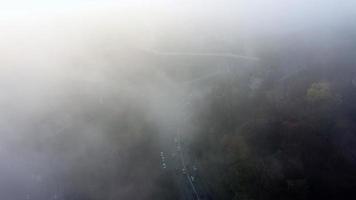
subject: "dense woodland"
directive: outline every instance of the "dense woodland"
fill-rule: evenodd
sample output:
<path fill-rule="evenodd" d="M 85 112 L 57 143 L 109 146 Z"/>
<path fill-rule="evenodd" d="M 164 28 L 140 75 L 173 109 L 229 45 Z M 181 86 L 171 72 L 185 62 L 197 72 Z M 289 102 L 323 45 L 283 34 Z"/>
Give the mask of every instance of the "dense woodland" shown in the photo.
<path fill-rule="evenodd" d="M 284 54 L 292 49 L 299 47 L 295 46 L 288 46 L 280 51 L 267 55 L 259 68 L 248 72 L 239 78 L 228 77 L 214 85 L 208 95 L 202 101 L 195 103 L 200 110 L 196 115 L 194 123 L 198 124 L 196 136 L 191 143 L 191 152 L 195 154 L 204 170 L 205 177 L 217 199 L 354 199 L 356 184 L 356 153 L 355 149 L 356 139 L 356 107 L 355 62 L 343 52 L 333 52 L 332 58 L 323 56 L 323 60 L 316 59 L 319 52 L 309 52 L 305 49 L 297 65 L 286 70 L 285 64 L 290 60 L 296 59 L 294 54 Z"/>

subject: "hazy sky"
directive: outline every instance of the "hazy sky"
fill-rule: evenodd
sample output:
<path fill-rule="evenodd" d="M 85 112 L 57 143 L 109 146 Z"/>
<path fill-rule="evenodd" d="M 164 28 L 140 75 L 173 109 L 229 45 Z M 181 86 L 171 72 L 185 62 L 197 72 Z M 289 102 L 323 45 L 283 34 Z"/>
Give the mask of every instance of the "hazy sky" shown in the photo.
<path fill-rule="evenodd" d="M 75 10 L 79 8 L 83 9 L 112 8 L 129 7 L 137 14 L 143 14 L 141 10 L 146 10 L 165 13 L 179 17 L 206 17 L 210 16 L 217 17 L 221 17 L 225 20 L 233 18 L 239 18 L 249 23 L 261 25 L 276 23 L 282 25 L 286 23 L 296 26 L 305 23 L 310 23 L 314 21 L 322 21 L 345 20 L 352 20 L 349 16 L 354 16 L 356 12 L 356 1 L 350 0 L 291 0 L 287 1 L 283 0 L 267 0 L 263 1 L 253 0 L 182 0 L 96 0 L 14 0 L 10 1 L 6 0 L 0 0 L 0 15 L 4 15 L 4 13 L 18 13 L 32 11 L 38 11 L 51 12 L 54 10 Z"/>

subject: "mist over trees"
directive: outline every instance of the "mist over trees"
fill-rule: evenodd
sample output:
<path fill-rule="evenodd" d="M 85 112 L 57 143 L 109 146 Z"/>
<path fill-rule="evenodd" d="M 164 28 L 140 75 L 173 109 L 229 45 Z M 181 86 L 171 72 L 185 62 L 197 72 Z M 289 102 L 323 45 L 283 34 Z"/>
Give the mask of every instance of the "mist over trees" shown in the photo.
<path fill-rule="evenodd" d="M 78 2 L 72 7 L 63 2 L 38 10 L 27 4 L 17 10 L 8 2 L 0 15 L 0 199 L 8 200 L 104 200 L 109 199 L 150 200 L 154 199 L 201 200 L 221 199 L 246 200 L 356 199 L 356 177 L 356 30 L 352 23 L 356 17 L 352 2 L 317 1 L 313 3 L 305 1 L 287 3 L 277 0 L 272 3 L 217 1 L 202 1 L 119 3 L 88 3 Z"/>
<path fill-rule="evenodd" d="M 233 82 L 223 83 L 216 87 L 204 101 L 208 102 L 197 116 L 198 132 L 192 143 L 192 151 L 200 161 L 206 170 L 206 178 L 212 182 L 211 188 L 215 191 L 218 199 L 329 199 L 350 198 L 354 196 L 355 178 L 355 155 L 353 130 L 355 117 L 352 103 L 355 99 L 354 90 L 351 77 L 347 78 L 354 70 L 353 66 L 338 65 L 338 67 L 310 66 L 283 80 L 282 86 L 280 81 L 283 76 L 275 76 L 278 68 L 252 72 L 245 79 Z M 250 85 L 257 76 L 263 82 L 257 91 L 251 91 Z M 339 79 L 335 73 L 344 78 Z"/>

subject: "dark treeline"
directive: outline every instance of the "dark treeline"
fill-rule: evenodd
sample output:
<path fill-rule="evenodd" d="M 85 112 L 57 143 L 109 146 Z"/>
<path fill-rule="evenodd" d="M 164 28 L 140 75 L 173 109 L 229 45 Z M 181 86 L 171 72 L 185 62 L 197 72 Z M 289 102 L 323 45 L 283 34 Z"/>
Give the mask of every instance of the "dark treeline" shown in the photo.
<path fill-rule="evenodd" d="M 290 38 L 282 42 L 265 45 L 260 51 L 262 58 L 259 68 L 251 70 L 236 78 L 226 77 L 214 85 L 207 96 L 195 105 L 199 108 L 192 122 L 198 125 L 195 137 L 191 143 L 191 151 L 199 161 L 206 180 L 217 199 L 352 199 L 356 197 L 355 191 L 356 185 L 356 152 L 355 148 L 356 140 L 356 105 L 355 62 L 350 52 L 354 52 L 355 47 L 346 46 L 331 40 L 324 40 L 326 48 L 320 48 L 320 44 L 313 48 L 313 43 L 308 44 L 295 38 Z"/>

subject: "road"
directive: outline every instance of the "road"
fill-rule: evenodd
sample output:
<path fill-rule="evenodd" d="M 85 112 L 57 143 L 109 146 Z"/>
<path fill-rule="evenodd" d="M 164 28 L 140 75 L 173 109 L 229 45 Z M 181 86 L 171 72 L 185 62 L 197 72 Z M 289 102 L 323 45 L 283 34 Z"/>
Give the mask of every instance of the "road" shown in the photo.
<path fill-rule="evenodd" d="M 154 49 L 141 48 L 137 48 L 140 49 L 142 51 L 153 54 L 153 55 L 164 56 L 175 56 L 194 57 L 204 57 L 217 58 L 234 59 L 239 60 L 243 59 L 244 60 L 259 61 L 259 58 L 257 57 L 244 55 L 240 55 L 231 53 L 219 53 L 215 52 L 209 53 L 187 52 L 174 52 L 158 51 Z"/>
<path fill-rule="evenodd" d="M 189 147 L 185 142 L 183 137 L 185 134 L 183 129 L 178 127 L 170 131 L 175 132 L 175 133 L 168 137 L 166 143 L 162 149 L 161 156 L 161 160 L 162 170 L 173 172 L 174 176 L 174 180 L 180 192 L 180 200 L 213 200 L 213 195 L 209 190 L 200 171 L 199 167 L 201 167 L 189 153 Z M 201 59 L 205 57 L 216 58 L 217 57 L 230 60 L 241 60 L 252 61 L 254 64 L 260 60 L 259 58 L 251 56 L 231 54 L 232 53 L 201 53 L 179 52 L 165 52 L 149 49 L 139 49 L 143 51 L 156 56 L 173 57 L 181 56 L 184 57 L 197 57 Z M 200 83 L 204 82 L 219 76 L 224 76 L 221 78 L 226 78 L 226 76 L 230 76 L 237 72 L 236 68 L 243 70 L 250 68 L 250 64 L 232 64 L 228 66 L 221 68 L 220 67 L 214 72 L 180 83 L 183 88 L 191 86 L 199 82 Z M 192 100 L 185 97 L 190 97 L 192 93 L 188 92 L 186 96 L 182 98 L 181 105 L 182 109 L 186 109 L 185 105 L 191 103 Z M 186 126 L 188 122 L 186 120 L 182 119 L 181 126 Z M 185 119 L 189 118 L 188 116 L 184 116 Z M 234 71 L 230 69 L 234 67 Z"/>
<path fill-rule="evenodd" d="M 175 135 L 166 147 L 166 151 L 161 151 L 161 162 L 162 170 L 167 170 L 173 174 L 174 180 L 180 192 L 180 200 L 211 200 L 212 198 L 210 193 L 205 186 L 203 178 L 200 174 L 199 168 L 195 165 L 194 160 L 188 153 L 189 149 L 182 140 L 181 133 L 178 129 Z"/>

